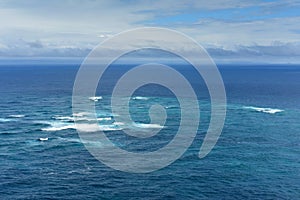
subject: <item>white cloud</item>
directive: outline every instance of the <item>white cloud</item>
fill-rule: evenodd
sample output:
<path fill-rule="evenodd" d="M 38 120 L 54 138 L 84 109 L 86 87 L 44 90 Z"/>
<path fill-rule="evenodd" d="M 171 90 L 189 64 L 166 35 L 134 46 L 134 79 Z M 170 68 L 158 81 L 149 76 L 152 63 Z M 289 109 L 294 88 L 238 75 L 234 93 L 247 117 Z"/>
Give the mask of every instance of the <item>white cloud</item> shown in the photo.
<path fill-rule="evenodd" d="M 266 45 L 240 46 L 236 46 L 234 50 L 225 49 L 221 47 L 212 47 L 206 49 L 214 59 L 216 61 L 220 63 L 241 62 L 246 62 L 251 63 L 255 62 L 262 63 L 300 63 L 300 43 L 275 43 L 271 45 Z"/>
<path fill-rule="evenodd" d="M 236 0 L 200 1 L 175 1 L 171 0 L 161 1 L 153 1 L 149 0 L 141 1 L 88 1 L 76 0 L 60 1 L 56 0 L 50 1 L 40 1 L 36 0 L 16 1 L 0 1 L 0 56 L 84 56 L 98 43 L 121 31 L 132 28 L 140 27 L 152 21 L 154 25 L 161 19 L 166 16 L 172 17 L 178 14 L 188 14 L 192 12 L 217 12 L 227 9 L 234 9 L 238 12 L 244 8 L 259 7 L 261 13 L 256 13 L 258 16 L 263 13 L 276 12 L 281 9 L 288 9 L 295 6 L 299 6 L 300 2 L 291 0 L 283 1 L 268 1 L 250 0 L 242 1 Z M 300 17 L 294 16 L 278 17 L 274 16 L 263 19 L 221 19 L 202 16 L 197 22 L 173 23 L 166 24 L 165 27 L 172 28 L 188 35 L 210 50 L 213 55 L 218 58 L 229 57 L 229 58 L 251 56 L 268 57 L 281 55 L 282 59 L 288 60 L 288 57 L 298 57 L 300 31 L 299 27 Z M 281 48 L 290 49 L 288 54 L 279 50 L 278 43 L 282 44 Z"/>
<path fill-rule="evenodd" d="M 227 47 L 232 47 L 237 44 L 250 45 L 257 44 L 269 45 L 277 41 L 288 42 L 299 42 L 299 34 L 295 29 L 300 30 L 300 28 L 297 28 L 300 23 L 300 17 L 287 17 L 285 18 L 276 18 L 263 20 L 247 21 L 233 21 L 217 20 L 209 19 L 199 20 L 197 23 L 178 26 L 176 28 L 188 34 L 193 37 L 198 41 L 202 43 L 208 43 L 216 45 L 224 45 Z"/>

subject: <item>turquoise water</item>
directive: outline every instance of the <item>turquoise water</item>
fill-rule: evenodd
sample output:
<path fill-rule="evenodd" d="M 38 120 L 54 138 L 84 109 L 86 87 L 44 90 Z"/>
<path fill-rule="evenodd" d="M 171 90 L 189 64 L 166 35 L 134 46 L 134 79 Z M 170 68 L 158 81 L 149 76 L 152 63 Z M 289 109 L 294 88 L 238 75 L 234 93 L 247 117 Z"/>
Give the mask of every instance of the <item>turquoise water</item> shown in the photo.
<path fill-rule="evenodd" d="M 296 199 L 300 197 L 300 125 L 299 121 L 300 111 L 300 66 L 219 66 L 225 84 L 228 101 L 226 122 L 221 137 L 211 153 L 203 159 L 198 159 L 198 152 L 207 129 L 210 117 L 210 101 L 202 82 L 194 86 L 202 92 L 198 93 L 201 111 L 201 121 L 199 130 L 193 143 L 180 159 L 163 169 L 147 174 L 134 174 L 117 171 L 106 166 L 97 160 L 86 150 L 74 128 L 72 113 L 72 89 L 75 76 L 78 69 L 78 65 L 29 65 L 23 66 L 0 66 L 0 187 L 1 199 L 126 199 L 130 198 L 157 199 L 239 199 L 243 198 L 260 199 Z M 146 89 L 136 93 L 131 102 L 133 119 L 140 125 L 128 124 L 116 124 L 107 104 L 110 99 L 109 95 L 103 95 L 101 99 L 95 102 L 100 125 L 105 130 L 108 138 L 121 148 L 134 152 L 153 151 L 167 144 L 176 132 L 180 116 L 178 101 L 171 95 L 164 96 L 156 89 Z M 160 134 L 153 138 L 140 140 L 124 135 L 122 130 L 131 129 L 138 131 L 145 131 L 151 127 L 144 125 L 150 122 L 146 110 L 154 103 L 159 103 L 165 107 L 169 117 Z M 105 144 L 95 140 L 95 145 L 105 148 Z M 193 73 L 188 71 L 184 72 L 193 80 Z M 38 138 L 48 138 L 48 141 L 39 141 Z M 82 117 L 88 118 L 83 112 Z"/>

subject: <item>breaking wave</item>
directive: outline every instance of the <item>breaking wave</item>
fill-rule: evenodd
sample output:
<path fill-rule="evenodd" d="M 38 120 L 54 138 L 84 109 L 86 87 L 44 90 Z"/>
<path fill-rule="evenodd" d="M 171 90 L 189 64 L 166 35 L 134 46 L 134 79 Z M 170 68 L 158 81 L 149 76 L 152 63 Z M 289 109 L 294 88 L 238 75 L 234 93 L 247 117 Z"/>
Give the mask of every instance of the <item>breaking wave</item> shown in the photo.
<path fill-rule="evenodd" d="M 284 110 L 273 108 L 267 108 L 259 107 L 249 106 L 245 106 L 242 108 L 249 109 L 254 110 L 254 111 L 266 113 L 271 114 L 279 113 L 284 111 Z"/>
<path fill-rule="evenodd" d="M 136 96 L 137 97 L 132 97 L 133 100 L 148 100 L 149 98 L 148 97 Z"/>
<path fill-rule="evenodd" d="M 101 96 L 95 96 L 93 97 L 89 97 L 89 100 L 97 102 L 98 101 L 104 98 Z"/>
<path fill-rule="evenodd" d="M 138 123 L 134 123 L 133 125 L 138 128 L 144 128 L 148 129 L 146 128 L 157 129 L 161 129 L 165 127 L 163 126 L 162 126 L 159 124 L 148 124 Z"/>
<path fill-rule="evenodd" d="M 25 117 L 25 115 L 19 114 L 12 114 L 14 115 L 9 115 L 9 117 L 14 118 L 21 118 Z"/>
<path fill-rule="evenodd" d="M 0 122 L 4 122 L 17 121 L 14 119 L 4 118 L 0 118 Z"/>
<path fill-rule="evenodd" d="M 75 121 L 75 117 L 69 116 L 54 116 L 53 119 L 64 121 L 74 122 Z M 76 117 L 76 120 L 79 121 L 94 121 L 94 118 L 90 117 L 91 118 L 82 116 L 80 117 Z M 98 116 L 97 121 L 108 121 L 112 120 L 112 117 L 99 117 Z"/>

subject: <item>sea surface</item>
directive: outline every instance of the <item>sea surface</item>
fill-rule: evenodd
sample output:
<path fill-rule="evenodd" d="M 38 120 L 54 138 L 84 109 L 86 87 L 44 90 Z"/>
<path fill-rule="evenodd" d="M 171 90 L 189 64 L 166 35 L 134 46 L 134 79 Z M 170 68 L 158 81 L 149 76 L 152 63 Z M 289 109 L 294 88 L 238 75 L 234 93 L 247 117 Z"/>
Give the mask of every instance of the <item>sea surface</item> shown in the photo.
<path fill-rule="evenodd" d="M 199 159 L 198 154 L 209 123 L 210 115 L 210 99 L 203 81 L 194 80 L 195 72 L 183 66 L 177 66 L 193 84 L 199 99 L 201 118 L 198 133 L 192 144 L 180 158 L 169 166 L 154 172 L 143 174 L 128 173 L 109 168 L 92 156 L 81 141 L 74 125 L 74 114 L 87 123 L 86 131 L 92 131 L 88 125 L 89 113 L 72 113 L 72 96 L 73 84 L 80 64 L 44 64 L 26 62 L 26 64 L 1 64 L 0 69 L 0 199 L 174 199 L 300 199 L 300 66 L 290 65 L 218 65 L 224 82 L 227 96 L 227 115 L 222 133 L 214 149 L 204 159 Z M 134 152 L 143 152 L 154 151 L 166 145 L 174 136 L 179 125 L 180 107 L 175 96 L 164 88 L 158 89 L 156 85 L 142 88 L 133 95 L 130 102 L 132 118 L 136 123 L 116 123 L 109 107 L 110 96 L 107 88 L 101 88 L 104 92 L 88 98 L 95 104 L 100 128 L 104 130 L 110 140 L 122 149 Z M 166 124 L 149 124 L 148 110 L 153 103 L 163 105 L 169 115 Z M 156 137 L 141 140 L 127 136 L 121 131 L 125 130 L 146 131 L 150 129 L 162 129 Z M 105 144 L 100 141 L 92 141 L 100 148 L 105 148 Z M 118 65 L 115 70 L 126 69 L 126 67 Z M 114 79 L 113 69 L 109 77 Z"/>

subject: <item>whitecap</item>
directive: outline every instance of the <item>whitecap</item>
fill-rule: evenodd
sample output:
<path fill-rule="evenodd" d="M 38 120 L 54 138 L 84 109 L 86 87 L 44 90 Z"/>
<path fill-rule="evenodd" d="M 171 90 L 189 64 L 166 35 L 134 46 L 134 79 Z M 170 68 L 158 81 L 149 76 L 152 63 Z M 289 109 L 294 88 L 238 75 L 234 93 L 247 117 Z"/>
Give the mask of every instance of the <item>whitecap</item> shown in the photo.
<path fill-rule="evenodd" d="M 101 96 L 95 96 L 93 97 L 89 97 L 89 100 L 95 101 L 96 102 L 104 98 Z"/>
<path fill-rule="evenodd" d="M 73 113 L 73 116 L 76 117 L 81 117 L 89 115 L 91 115 L 91 113 L 87 112 L 80 112 L 78 113 Z"/>
<path fill-rule="evenodd" d="M 76 121 L 96 121 L 94 120 L 101 121 L 108 121 L 112 120 L 112 117 L 105 117 L 91 118 L 93 117 L 89 118 L 87 117 L 84 117 L 80 118 L 76 118 Z"/>
<path fill-rule="evenodd" d="M 122 130 L 122 128 L 117 125 L 113 124 L 111 125 L 101 125 L 99 126 L 101 131 L 115 131 Z"/>
<path fill-rule="evenodd" d="M 42 141 L 48 141 L 48 137 L 44 138 L 40 138 L 37 140 Z"/>
<path fill-rule="evenodd" d="M 99 121 L 108 121 L 112 120 L 112 117 L 100 117 L 96 119 Z"/>
<path fill-rule="evenodd" d="M 35 121 L 35 123 L 40 124 L 45 124 L 49 125 L 49 127 L 43 128 L 40 129 L 43 131 L 57 131 L 69 129 L 75 129 L 75 127 L 74 123 L 69 122 L 55 121 Z"/>
<path fill-rule="evenodd" d="M 131 98 L 134 100 L 148 100 L 149 98 L 148 97 L 136 96 Z"/>
<path fill-rule="evenodd" d="M 113 122 L 114 125 L 119 126 L 124 125 L 124 123 L 122 122 Z"/>
<path fill-rule="evenodd" d="M 74 117 L 70 116 L 55 116 L 51 118 L 64 121 L 74 121 Z"/>
<path fill-rule="evenodd" d="M 9 117 L 14 118 L 21 118 L 25 117 L 25 115 L 19 114 L 12 114 L 14 115 L 9 115 Z"/>
<path fill-rule="evenodd" d="M 63 123 L 53 122 L 51 123 L 47 123 L 51 126 L 49 127 L 43 128 L 40 130 L 45 131 L 58 131 L 70 129 L 76 129 L 79 131 L 84 132 L 88 132 L 105 131 L 111 131 L 122 130 L 119 126 L 114 124 L 108 125 L 103 125 L 84 123 L 77 123 L 76 125 L 73 123 Z"/>
<path fill-rule="evenodd" d="M 45 128 L 40 129 L 43 131 L 59 131 L 69 129 L 75 129 L 75 125 L 73 124 L 70 124 L 66 125 L 53 125 L 49 127 Z"/>
<path fill-rule="evenodd" d="M 79 131 L 84 132 L 88 132 L 105 131 L 114 131 L 121 130 L 123 129 L 118 126 L 113 124 L 111 125 L 105 125 L 91 124 L 87 124 L 80 123 L 76 124 L 76 129 Z"/>
<path fill-rule="evenodd" d="M 40 129 L 43 131 L 58 131 L 70 129 L 76 129 L 82 132 L 95 132 L 100 130 L 101 131 L 108 131 L 121 130 L 121 128 L 116 124 L 100 125 L 96 123 L 83 123 L 93 121 L 95 120 L 95 118 L 90 117 L 92 118 L 85 117 L 82 112 L 81 114 L 77 116 L 82 116 L 80 117 L 76 117 L 76 119 L 77 123 L 75 125 L 74 120 L 75 117 L 69 116 L 57 116 L 51 117 L 57 120 L 53 121 L 55 120 L 49 121 L 36 121 L 33 123 L 42 124 L 46 124 L 50 126 Z M 98 117 L 100 118 L 96 118 L 97 121 L 111 121 L 113 117 Z"/>
<path fill-rule="evenodd" d="M 5 122 L 16 121 L 14 119 L 0 118 L 0 122 Z"/>
<path fill-rule="evenodd" d="M 249 109 L 254 110 L 254 111 L 266 113 L 271 114 L 279 113 L 284 111 L 284 110 L 273 108 L 267 108 L 259 107 L 249 106 L 245 106 L 242 108 Z"/>
<path fill-rule="evenodd" d="M 52 117 L 55 119 L 63 121 L 70 121 L 74 122 L 75 121 L 75 117 L 67 116 L 59 116 L 57 117 Z M 76 117 L 76 121 L 94 121 L 95 119 L 95 118 L 81 117 Z M 100 117 L 96 118 L 97 121 L 108 121 L 112 120 L 112 117 Z"/>
<path fill-rule="evenodd" d="M 169 106 L 165 106 L 166 109 L 178 108 L 179 107 L 175 105 L 171 105 Z"/>
<path fill-rule="evenodd" d="M 137 123 L 133 123 L 134 126 L 140 128 L 144 128 L 159 129 L 164 128 L 164 126 L 162 126 L 159 124 L 151 124 Z"/>
<path fill-rule="evenodd" d="M 45 120 L 46 121 L 40 120 L 38 121 L 33 121 L 34 124 L 43 124 L 50 125 L 54 122 L 53 121 L 49 121 Z"/>

